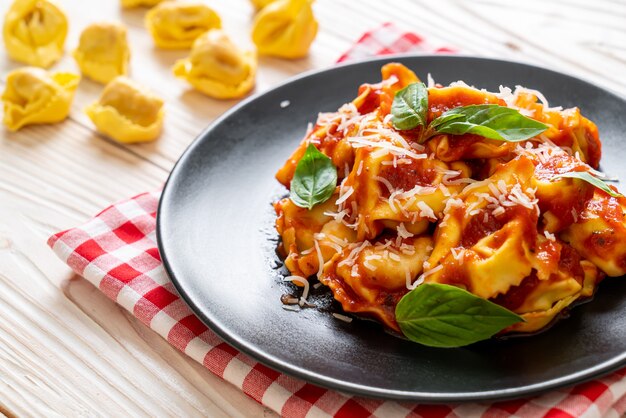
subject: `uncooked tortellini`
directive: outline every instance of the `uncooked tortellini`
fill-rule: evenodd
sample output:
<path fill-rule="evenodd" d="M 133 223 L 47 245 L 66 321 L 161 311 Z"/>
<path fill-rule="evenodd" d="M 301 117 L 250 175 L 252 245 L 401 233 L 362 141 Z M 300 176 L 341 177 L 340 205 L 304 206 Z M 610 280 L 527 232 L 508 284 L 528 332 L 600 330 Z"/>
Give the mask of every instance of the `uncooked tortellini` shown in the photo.
<path fill-rule="evenodd" d="M 311 7 L 312 0 L 278 0 L 270 4 L 261 10 L 256 17 L 253 25 L 252 38 L 260 54 L 288 58 L 297 58 L 305 56 L 317 33 L 318 25 Z"/>
<path fill-rule="evenodd" d="M 251 2 L 254 6 L 257 9 L 261 9 L 273 2 L 277 1 L 275 0 L 251 0 Z"/>
<path fill-rule="evenodd" d="M 84 75 L 100 83 L 107 83 L 119 75 L 124 75 L 128 73 L 128 65 L 130 54 L 126 36 L 126 28 L 120 24 L 114 23 L 94 23 L 84 29 L 81 34 L 78 48 L 74 52 L 74 57 Z"/>
<path fill-rule="evenodd" d="M 26 125 L 58 122 L 64 120 L 68 115 L 75 91 L 79 81 L 79 76 L 71 73 L 59 73 L 51 74 L 42 69 L 33 67 L 26 67 L 10 72 L 7 77 L 5 90 L 2 96 L 4 107 L 4 117 L 3 121 L 9 130 L 15 131 Z"/>
<path fill-rule="evenodd" d="M 87 107 L 85 111 L 99 131 L 116 140 L 123 143 L 142 142 L 154 140 L 160 135 L 164 116 L 163 101 L 152 93 L 123 76 L 118 76 L 105 87 L 99 100 Z"/>
<path fill-rule="evenodd" d="M 191 47 L 195 39 L 210 29 L 217 29 L 221 27 L 221 20 L 218 14 L 212 9 L 202 3 L 192 2 L 164 2 L 149 11 L 146 16 L 146 25 L 158 47 L 175 49 L 178 48 L 187 48 Z"/>
<path fill-rule="evenodd" d="M 4 23 L 3 34 L 5 46 L 8 54 L 12 59 L 32 65 L 48 68 L 62 56 L 64 43 L 67 35 L 68 25 L 66 16 L 56 5 L 46 0 L 15 0 L 6 14 Z"/>
<path fill-rule="evenodd" d="M 164 0 L 121 0 L 121 3 L 122 7 L 126 8 L 141 7 L 139 6 L 151 7 L 156 5 L 162 2 Z"/>
<path fill-rule="evenodd" d="M 198 90 L 214 98 L 227 99 L 241 97 L 250 91 L 254 85 L 257 62 L 255 53 L 251 51 L 241 51 L 228 37 L 222 30 L 215 29 L 207 32 L 197 39 L 194 43 L 189 57 L 176 63 L 173 70 L 175 75 L 185 79 Z"/>

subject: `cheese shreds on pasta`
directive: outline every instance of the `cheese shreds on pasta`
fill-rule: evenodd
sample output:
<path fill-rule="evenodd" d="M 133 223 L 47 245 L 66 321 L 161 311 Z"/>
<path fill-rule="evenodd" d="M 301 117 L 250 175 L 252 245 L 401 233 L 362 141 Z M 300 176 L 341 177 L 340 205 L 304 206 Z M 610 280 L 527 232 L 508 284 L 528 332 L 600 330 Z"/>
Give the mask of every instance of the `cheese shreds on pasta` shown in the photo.
<path fill-rule="evenodd" d="M 275 202 L 276 227 L 282 239 L 279 250 L 291 275 L 287 279 L 304 287 L 301 297 L 287 306 L 309 307 L 307 278 L 317 278 L 341 305 L 344 311 L 377 319 L 391 330 L 402 331 L 395 318 L 395 307 L 406 294 L 424 285 L 441 284 L 459 287 L 476 296 L 509 309 L 525 319 L 502 330 L 501 334 L 512 332 L 537 333 L 574 302 L 591 296 L 604 276 L 626 276 L 626 197 L 612 196 L 584 179 L 561 176 L 581 171 L 603 182 L 612 178 L 599 170 L 601 147 L 597 127 L 575 107 L 564 109 L 530 86 L 501 87 L 495 92 L 477 88 L 460 80 L 443 87 L 427 74 L 427 108 L 423 114 L 410 100 L 403 104 L 418 116 L 410 129 L 397 129 L 399 117 L 392 112 L 397 91 L 420 81 L 416 74 L 399 63 L 387 63 L 381 70 L 383 78 L 379 83 L 354 80 L 360 86 L 352 99 L 334 112 L 322 109 L 299 145 L 275 176 L 288 189 L 301 159 L 310 143 L 328 157 L 337 170 L 338 182 L 330 198 L 309 209 L 299 207 L 287 197 Z M 546 126 L 544 131 L 519 141 L 493 140 L 476 133 L 440 133 L 430 123 L 447 111 L 473 105 L 492 105 L 507 107 Z M 515 125 L 517 116 L 501 121 Z M 507 130 L 519 130 L 517 126 L 502 126 Z"/>

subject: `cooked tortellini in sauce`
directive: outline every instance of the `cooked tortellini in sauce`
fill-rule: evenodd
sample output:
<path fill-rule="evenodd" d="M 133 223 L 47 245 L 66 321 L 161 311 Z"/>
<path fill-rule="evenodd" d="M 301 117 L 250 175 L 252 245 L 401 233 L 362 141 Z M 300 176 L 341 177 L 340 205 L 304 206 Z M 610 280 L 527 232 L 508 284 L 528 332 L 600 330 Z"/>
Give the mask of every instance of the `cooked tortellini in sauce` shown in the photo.
<path fill-rule="evenodd" d="M 254 87 L 257 63 L 255 53 L 251 51 L 243 51 L 231 41 L 223 30 L 215 29 L 207 32 L 198 38 L 194 43 L 189 57 L 178 61 L 172 70 L 176 76 L 186 79 L 191 85 L 203 93 L 211 97 L 221 99 L 229 99 L 242 97 Z"/>
<path fill-rule="evenodd" d="M 255 18 L 252 31 L 252 38 L 260 54 L 292 59 L 306 56 L 310 46 L 317 34 L 318 25 L 311 6 L 312 0 L 279 0 L 269 4 L 260 11 Z"/>
<path fill-rule="evenodd" d="M 47 68 L 59 60 L 63 53 L 64 44 L 68 29 L 68 23 L 67 18 L 62 10 L 52 2 L 45 0 L 15 0 L 6 14 L 4 22 L 3 37 L 7 53 L 14 60 L 31 65 Z"/>
<path fill-rule="evenodd" d="M 542 93 L 518 86 L 514 91 L 502 87 L 498 93 L 477 89 L 459 81 L 447 86 L 422 84 L 413 72 L 397 62 L 382 66 L 382 82 L 361 84 L 356 98 L 333 112 L 322 112 L 275 177 L 291 194 L 275 202 L 276 229 L 282 238 L 279 249 L 289 273 L 301 281 L 316 280 L 328 287 L 344 311 L 376 318 L 388 328 L 407 335 L 402 321 L 406 311 L 395 309 L 407 300 L 418 312 L 420 289 L 462 289 L 461 294 L 513 314 L 515 319 L 489 334 L 532 333 L 543 330 L 574 305 L 592 297 L 600 282 L 607 276 L 626 275 L 626 198 L 600 180 L 602 173 L 596 172 L 602 151 L 597 127 L 576 108 L 549 107 Z M 518 140 L 495 139 L 482 131 L 439 131 L 446 118 L 467 128 L 463 114 L 473 117 L 483 112 L 486 122 L 474 118 L 472 123 L 486 123 L 498 118 L 487 113 L 516 114 L 510 128 L 523 121 L 542 128 Z M 299 171 L 324 177 L 328 172 L 316 173 L 306 155 L 314 147 L 337 178 L 333 194 L 310 207 L 300 205 Z M 395 118 L 406 117 L 398 99 L 410 89 L 428 105 L 411 107 L 411 112 L 421 116 L 410 128 L 398 129 Z M 312 187 L 311 197 L 318 199 L 319 191 Z M 263 10 L 277 7 L 281 0 Z M 440 312 L 450 313 L 448 306 Z"/>
<path fill-rule="evenodd" d="M 163 101 L 158 97 L 146 89 L 138 85 L 126 77 L 118 76 L 105 87 L 99 100 L 87 107 L 86 112 L 98 130 L 111 138 L 123 143 L 144 142 L 156 139 L 160 134 L 164 116 Z"/>
<path fill-rule="evenodd" d="M 63 120 L 68 116 L 75 91 L 79 82 L 79 76 L 74 74 L 61 72 L 52 74 L 42 69 L 33 67 L 26 67 L 10 72 L 7 77 L 5 89 L 2 98 L 4 109 L 4 117 L 3 121 L 9 130 L 15 131 L 26 125 L 33 124 L 55 123 Z"/>
<path fill-rule="evenodd" d="M 84 75 L 95 81 L 102 83 L 107 83 L 118 76 L 127 74 L 130 55 L 127 39 L 126 29 L 123 25 L 116 23 L 103 22 L 92 24 L 85 28 L 81 34 L 78 48 L 74 52 L 74 57 L 83 75 Z"/>
<path fill-rule="evenodd" d="M 146 16 L 146 25 L 152 36 L 156 45 L 161 48 L 176 49 L 190 48 L 195 40 L 205 32 L 211 29 L 217 29 L 221 28 L 221 20 L 218 14 L 214 10 L 202 3 L 196 2 L 177 2 L 169 1 L 160 4 L 149 11 Z"/>

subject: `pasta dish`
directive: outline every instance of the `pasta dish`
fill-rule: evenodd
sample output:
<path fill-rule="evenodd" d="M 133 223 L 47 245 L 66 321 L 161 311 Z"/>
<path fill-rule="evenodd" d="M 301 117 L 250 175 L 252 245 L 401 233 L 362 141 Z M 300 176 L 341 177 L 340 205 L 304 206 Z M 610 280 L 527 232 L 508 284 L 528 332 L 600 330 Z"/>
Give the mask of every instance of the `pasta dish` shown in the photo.
<path fill-rule="evenodd" d="M 551 107 L 539 91 L 519 87 L 490 92 L 456 82 L 444 87 L 430 79 L 424 84 L 411 70 L 396 62 L 382 66 L 382 82 L 361 84 L 356 98 L 332 113 L 321 113 L 275 178 L 291 191 L 289 196 L 273 203 L 277 214 L 276 227 L 282 239 L 281 249 L 292 282 L 306 289 L 299 303 L 304 304 L 311 279 L 328 287 L 345 312 L 371 317 L 414 341 L 431 346 L 454 347 L 509 333 L 534 333 L 548 326 L 574 303 L 590 298 L 604 276 L 620 276 L 626 274 L 626 200 L 598 169 L 602 148 L 596 125 L 575 108 Z"/>

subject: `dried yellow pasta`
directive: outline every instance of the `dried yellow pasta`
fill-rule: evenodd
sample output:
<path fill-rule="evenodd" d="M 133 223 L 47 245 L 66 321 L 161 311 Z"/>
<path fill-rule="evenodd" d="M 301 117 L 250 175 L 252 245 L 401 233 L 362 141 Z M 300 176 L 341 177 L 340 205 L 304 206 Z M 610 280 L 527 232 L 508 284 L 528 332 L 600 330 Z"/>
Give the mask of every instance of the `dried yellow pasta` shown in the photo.
<path fill-rule="evenodd" d="M 318 24 L 311 8 L 312 0 L 278 0 L 270 4 L 261 10 L 256 17 L 253 25 L 252 38 L 257 47 L 259 54 L 287 58 L 300 58 L 307 54 L 310 46 L 317 34 Z"/>
<path fill-rule="evenodd" d="M 9 130 L 15 131 L 26 125 L 58 122 L 64 120 L 68 115 L 75 91 L 79 81 L 79 76 L 71 73 L 59 73 L 51 74 L 43 69 L 32 67 L 24 67 L 11 72 L 7 76 L 6 86 L 2 96 L 4 108 L 4 117 L 3 122 Z"/>
<path fill-rule="evenodd" d="M 222 30 L 215 29 L 207 32 L 197 39 L 194 43 L 189 57 L 178 61 L 172 70 L 176 76 L 186 79 L 191 85 L 208 96 L 220 99 L 228 99 L 241 97 L 248 93 L 254 86 L 257 63 L 255 53 L 251 51 L 242 51 L 234 44 Z"/>
<path fill-rule="evenodd" d="M 105 87 L 99 100 L 87 107 L 85 111 L 100 132 L 120 142 L 127 143 L 152 141 L 160 135 L 164 117 L 163 100 L 146 89 L 138 85 L 126 77 L 120 76 L 113 80 Z"/>
<path fill-rule="evenodd" d="M 202 3 L 194 2 L 166 2 L 160 4 L 149 11 L 146 16 L 146 26 L 150 32 L 156 45 L 161 48 L 174 49 L 182 49 L 191 47 L 195 39 L 210 29 L 217 29 L 221 28 L 221 20 L 218 14 L 214 10 Z"/>
<path fill-rule="evenodd" d="M 125 8 L 131 8 L 144 6 L 145 7 L 151 7 L 156 5 L 162 2 L 164 0 L 121 0 L 121 6 Z"/>
<path fill-rule="evenodd" d="M 82 73 L 93 80 L 102 83 L 107 83 L 119 75 L 126 75 L 128 72 L 128 65 L 130 57 L 130 53 L 126 36 L 126 29 L 123 25 L 116 23 L 94 23 L 85 28 L 81 34 L 78 48 L 73 53 L 75 59 Z"/>
<path fill-rule="evenodd" d="M 259 10 L 276 1 L 277 0 L 251 0 L 251 2 L 256 9 Z"/>
<path fill-rule="evenodd" d="M 52 2 L 45 0 L 16 0 L 11 6 L 5 16 L 3 31 L 4 42 L 8 55 L 13 59 L 28 64 L 48 68 L 62 56 L 68 28 L 67 18 L 62 10 Z"/>

